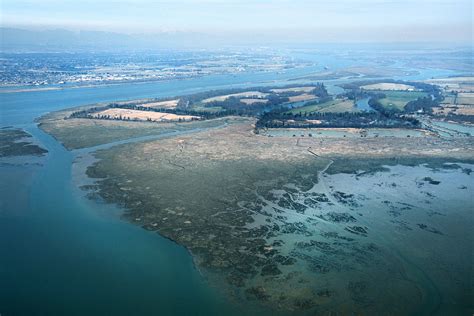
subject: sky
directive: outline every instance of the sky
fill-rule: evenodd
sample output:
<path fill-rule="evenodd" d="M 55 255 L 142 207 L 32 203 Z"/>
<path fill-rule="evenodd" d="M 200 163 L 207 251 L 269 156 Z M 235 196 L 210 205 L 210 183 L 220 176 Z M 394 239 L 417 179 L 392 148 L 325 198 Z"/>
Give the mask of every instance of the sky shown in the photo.
<path fill-rule="evenodd" d="M 91 30 L 135 34 L 170 32 L 195 32 L 235 37 L 260 36 L 307 41 L 316 38 L 321 41 L 394 41 L 447 41 L 472 42 L 473 18 L 472 0 L 316 0 L 143 0 L 0 0 L 2 26 L 29 29 L 50 29 Z"/>

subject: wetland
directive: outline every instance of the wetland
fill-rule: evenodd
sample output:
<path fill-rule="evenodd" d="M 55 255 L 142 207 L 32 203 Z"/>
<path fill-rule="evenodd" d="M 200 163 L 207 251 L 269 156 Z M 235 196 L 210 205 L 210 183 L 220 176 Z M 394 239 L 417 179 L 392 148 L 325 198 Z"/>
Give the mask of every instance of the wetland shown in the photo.
<path fill-rule="evenodd" d="M 406 138 L 388 137 L 364 139 L 333 138 L 319 139 L 288 136 L 272 137 L 254 134 L 254 119 L 236 118 L 225 127 L 162 139 L 121 145 L 97 151 L 94 155 L 97 160 L 87 167 L 87 175 L 96 181 L 83 186 L 90 198 L 116 204 L 125 210 L 122 217 L 131 223 L 170 239 L 183 246 L 191 253 L 196 266 L 209 283 L 223 289 L 229 299 L 237 303 L 262 305 L 276 312 L 288 313 L 367 312 L 374 314 L 414 314 L 424 311 L 436 312 L 469 310 L 469 297 L 460 294 L 461 289 L 468 291 L 470 282 L 461 277 L 470 273 L 469 259 L 462 255 L 468 253 L 472 239 L 470 229 L 472 212 L 464 206 L 472 203 L 472 140 L 463 138 L 448 141 L 432 136 L 419 137 L 418 142 L 406 142 Z M 451 247 L 456 247 L 456 255 L 443 256 Z M 425 243 L 430 245 L 421 256 L 418 247 Z M 449 269 L 452 281 L 443 273 L 443 269 Z"/>

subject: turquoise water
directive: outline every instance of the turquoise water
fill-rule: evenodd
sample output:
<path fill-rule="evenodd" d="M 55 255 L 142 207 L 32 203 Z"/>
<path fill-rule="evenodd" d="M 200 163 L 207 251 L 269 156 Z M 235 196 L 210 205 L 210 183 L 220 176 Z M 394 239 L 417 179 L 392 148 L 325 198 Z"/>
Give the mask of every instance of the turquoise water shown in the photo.
<path fill-rule="evenodd" d="M 182 81 L 160 85 L 162 89 L 146 85 L 138 87 L 131 84 L 129 90 L 117 86 L 22 93 L 1 94 L 1 126 L 16 126 L 24 128 L 34 136 L 39 143 L 50 151 L 46 157 L 32 160 L 21 158 L 0 162 L 1 180 L 0 190 L 0 287 L 0 313 L 5 315 L 68 314 L 100 314 L 223 315 L 241 315 L 242 311 L 209 286 L 194 266 L 190 255 L 185 249 L 166 239 L 121 220 L 113 206 L 97 204 L 87 200 L 78 193 L 71 175 L 71 168 L 75 157 L 51 137 L 37 128 L 33 120 L 41 114 L 61 108 L 119 98 L 133 98 L 174 94 L 188 91 L 205 89 L 207 82 Z"/>
<path fill-rule="evenodd" d="M 32 176 L 22 174 L 24 168 L 8 166 L 8 174 L 17 180 L 8 189 L 0 192 L 2 200 L 18 199 L 15 195 L 11 195 L 15 188 L 28 190 L 22 197 L 29 200 L 19 202 L 20 210 L 9 204 L 0 212 L 0 255 L 2 259 L 0 265 L 0 311 L 6 315 L 13 314 L 143 314 L 148 313 L 209 315 L 223 312 L 238 315 L 239 311 L 208 286 L 194 267 L 191 258 L 185 249 L 164 238 L 122 221 L 112 212 L 108 214 L 98 211 L 101 207 L 85 200 L 76 194 L 71 179 L 71 168 L 73 156 L 49 136 L 31 127 L 29 131 L 49 150 L 49 155 Z"/>

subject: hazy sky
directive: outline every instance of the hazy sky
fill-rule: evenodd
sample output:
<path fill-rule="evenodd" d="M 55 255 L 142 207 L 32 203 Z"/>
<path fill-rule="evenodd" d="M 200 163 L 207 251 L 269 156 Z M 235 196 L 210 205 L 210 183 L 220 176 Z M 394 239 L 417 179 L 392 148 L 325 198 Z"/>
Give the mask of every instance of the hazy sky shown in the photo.
<path fill-rule="evenodd" d="M 2 26 L 29 28 L 61 28 L 77 30 L 97 30 L 127 33 L 153 33 L 165 31 L 190 31 L 241 36 L 247 34 L 258 34 L 299 39 L 309 39 L 315 37 L 321 40 L 371 41 L 402 41 L 433 40 L 472 41 L 472 0 L 322 0 L 156 0 L 16 0 L 1 0 Z"/>

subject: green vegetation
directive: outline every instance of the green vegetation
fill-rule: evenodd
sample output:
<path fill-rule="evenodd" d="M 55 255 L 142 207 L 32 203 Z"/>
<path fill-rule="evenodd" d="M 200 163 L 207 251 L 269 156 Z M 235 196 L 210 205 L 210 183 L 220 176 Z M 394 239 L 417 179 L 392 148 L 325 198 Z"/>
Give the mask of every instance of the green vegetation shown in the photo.
<path fill-rule="evenodd" d="M 253 116 L 261 114 L 265 111 L 278 110 L 290 106 L 289 98 L 301 95 L 306 93 L 315 96 L 315 98 L 326 98 L 328 94 L 324 84 L 317 84 L 311 85 L 305 85 L 305 87 L 312 87 L 313 89 L 306 92 L 300 91 L 291 91 L 291 88 L 301 87 L 301 85 L 291 85 L 275 87 L 259 87 L 240 89 L 231 89 L 203 92 L 191 95 L 181 96 L 176 110 L 181 114 L 195 113 L 192 115 L 197 115 L 211 111 L 215 115 L 219 114 L 224 115 L 244 115 Z M 249 92 L 252 91 L 265 94 L 265 98 L 262 98 L 262 102 L 258 102 L 251 104 L 247 104 L 240 100 L 246 98 L 244 92 Z M 225 99 L 207 102 L 202 102 L 211 98 L 230 96 Z M 273 92 L 274 89 L 280 90 L 280 92 Z"/>
<path fill-rule="evenodd" d="M 336 113 L 355 112 L 360 112 L 360 111 L 356 106 L 353 101 L 349 100 L 338 100 L 341 101 L 331 105 L 330 105 L 319 110 L 319 112 L 324 113 Z"/>
<path fill-rule="evenodd" d="M 196 105 L 195 107 L 194 105 L 194 110 L 199 113 L 203 113 L 207 112 L 212 113 L 216 113 L 223 112 L 224 110 L 222 107 L 218 106 L 210 106 Z"/>
<path fill-rule="evenodd" d="M 403 111 L 405 106 L 408 102 L 416 100 L 416 99 L 425 97 L 428 95 L 426 92 L 416 91 L 382 91 L 385 97 L 378 100 L 386 109 L 391 110 L 396 110 Z M 370 92 L 376 93 L 379 91 L 371 91 Z"/>
<path fill-rule="evenodd" d="M 95 115 L 99 112 L 112 108 L 117 108 L 153 112 L 167 113 L 179 115 L 188 115 L 197 116 L 203 119 L 212 119 L 225 116 L 233 115 L 256 116 L 261 114 L 266 111 L 286 109 L 294 102 L 289 102 L 290 97 L 313 95 L 316 99 L 320 98 L 323 99 L 329 97 L 324 84 L 317 84 L 315 85 L 305 86 L 305 88 L 313 88 L 308 92 L 293 90 L 291 88 L 300 87 L 294 85 L 278 87 L 279 92 L 274 92 L 275 87 L 254 88 L 240 89 L 231 89 L 203 92 L 190 95 L 180 96 L 176 108 L 163 107 L 153 106 L 154 107 L 147 106 L 147 103 L 155 103 L 173 100 L 177 98 L 147 100 L 147 102 L 140 101 L 134 102 L 121 102 L 108 104 L 79 110 L 70 114 L 70 118 L 78 118 L 133 121 L 133 119 L 127 119 L 120 117 L 112 117 L 108 115 Z M 241 100 L 246 98 L 245 92 L 251 92 L 258 93 L 265 96 L 261 102 L 247 103 Z M 205 101 L 210 99 L 214 101 Z"/>
<path fill-rule="evenodd" d="M 323 112 L 305 112 L 302 114 L 293 114 L 286 112 L 272 112 L 263 114 L 256 123 L 256 129 L 265 128 L 418 128 L 422 125 L 417 119 L 409 117 L 404 117 L 400 116 L 395 113 L 365 112 L 345 112 L 341 113 Z"/>
<path fill-rule="evenodd" d="M 383 93 L 378 91 L 367 91 L 359 88 L 368 82 L 360 82 L 351 86 L 351 90 L 339 96 L 335 99 L 324 100 L 326 101 L 308 102 L 305 106 L 286 111 L 275 111 L 261 115 L 256 126 L 257 128 L 319 128 L 324 127 L 337 128 L 342 127 L 365 128 L 418 128 L 421 126 L 420 122 L 413 118 L 402 115 L 405 112 L 412 112 L 421 107 L 434 106 L 431 103 L 427 105 L 427 92 L 419 91 L 383 91 Z M 370 97 L 369 104 L 376 112 L 365 113 L 358 110 L 354 103 L 357 99 Z M 430 88 L 433 86 L 424 84 L 423 88 Z M 437 102 L 440 100 L 435 98 L 433 102 Z"/>
<path fill-rule="evenodd" d="M 412 113 L 420 110 L 426 113 L 430 113 L 432 112 L 432 108 L 435 107 L 439 106 L 439 100 L 435 99 L 433 99 L 429 96 L 425 97 L 422 97 L 407 103 L 404 108 L 405 112 L 410 112 Z"/>
<path fill-rule="evenodd" d="M 331 112 L 335 113 L 350 112 L 358 112 L 359 110 L 354 106 L 354 102 L 349 100 L 333 99 L 335 100 L 329 100 L 325 102 L 309 102 L 305 104 L 305 105 L 301 107 L 295 108 L 286 112 L 292 114 L 301 114 L 315 112 Z"/>
<path fill-rule="evenodd" d="M 408 82 L 393 80 L 382 80 L 380 81 L 361 81 L 340 85 L 347 91 L 342 95 L 354 100 L 370 97 L 369 105 L 374 109 L 385 115 L 391 115 L 394 113 L 412 113 L 421 110 L 426 113 L 431 113 L 433 107 L 439 106 L 443 102 L 444 98 L 439 87 L 430 84 L 418 82 Z M 405 86 L 410 86 L 418 91 L 375 90 L 371 91 L 364 90 L 362 87 L 378 84 L 382 87 L 384 83 L 388 86 L 400 85 Z"/>

